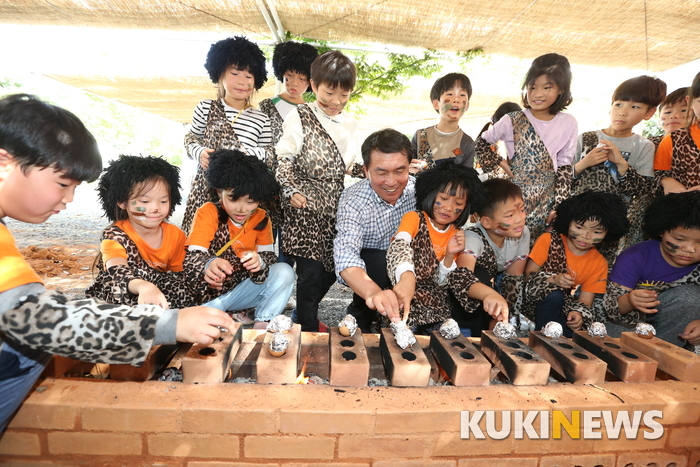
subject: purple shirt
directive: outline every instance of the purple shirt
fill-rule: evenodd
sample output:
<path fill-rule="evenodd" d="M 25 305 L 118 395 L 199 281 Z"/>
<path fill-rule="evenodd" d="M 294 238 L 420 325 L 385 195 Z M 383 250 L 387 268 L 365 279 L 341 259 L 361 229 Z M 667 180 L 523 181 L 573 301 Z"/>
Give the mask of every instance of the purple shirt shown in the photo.
<path fill-rule="evenodd" d="M 638 284 L 647 282 L 666 283 L 675 281 L 682 278 L 694 270 L 698 266 L 695 264 L 680 268 L 672 266 L 662 257 L 660 240 L 649 240 L 634 245 L 626 249 L 617 258 L 609 278 L 613 282 L 633 290 Z"/>
<path fill-rule="evenodd" d="M 572 115 L 558 112 L 551 121 L 542 121 L 534 117 L 529 109 L 524 109 L 524 113 L 545 145 L 551 157 L 555 171 L 561 166 L 570 165 L 576 152 L 578 132 L 577 121 Z M 510 117 L 507 114 L 481 135 L 487 141 L 492 144 L 504 141 L 509 159 L 513 157 L 514 147 L 513 125 Z"/>

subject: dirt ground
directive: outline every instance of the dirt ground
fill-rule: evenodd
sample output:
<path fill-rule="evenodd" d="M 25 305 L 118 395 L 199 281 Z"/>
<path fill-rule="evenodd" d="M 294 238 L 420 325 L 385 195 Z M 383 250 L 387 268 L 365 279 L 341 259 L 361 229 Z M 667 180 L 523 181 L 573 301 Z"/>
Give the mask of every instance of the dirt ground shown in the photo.
<path fill-rule="evenodd" d="M 46 247 L 31 245 L 20 250 L 26 259 L 42 278 L 48 288 L 58 290 L 65 294 L 76 295 L 81 295 L 85 289 L 92 281 L 94 276 L 92 271 L 94 262 L 99 251 L 94 245 L 78 245 Z"/>

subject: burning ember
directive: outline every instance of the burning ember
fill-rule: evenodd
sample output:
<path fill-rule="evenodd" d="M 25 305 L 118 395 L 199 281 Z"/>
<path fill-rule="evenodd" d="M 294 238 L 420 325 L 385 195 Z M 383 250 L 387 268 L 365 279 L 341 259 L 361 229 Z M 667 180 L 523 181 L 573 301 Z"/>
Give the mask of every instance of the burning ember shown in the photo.
<path fill-rule="evenodd" d="M 306 364 L 306 360 L 305 360 L 302 366 L 301 371 L 299 375 L 295 381 L 294 384 L 308 384 L 309 380 L 309 377 L 305 376 Z"/>

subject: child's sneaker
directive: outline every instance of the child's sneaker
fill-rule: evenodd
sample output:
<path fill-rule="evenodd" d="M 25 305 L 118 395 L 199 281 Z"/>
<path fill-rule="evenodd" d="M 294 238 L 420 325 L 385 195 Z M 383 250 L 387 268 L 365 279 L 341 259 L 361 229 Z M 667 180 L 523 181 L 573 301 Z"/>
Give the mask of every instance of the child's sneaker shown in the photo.
<path fill-rule="evenodd" d="M 234 320 L 244 325 L 248 325 L 256 323 L 254 319 L 249 318 L 246 311 L 241 311 L 243 312 L 236 313 L 232 313 L 231 316 Z"/>

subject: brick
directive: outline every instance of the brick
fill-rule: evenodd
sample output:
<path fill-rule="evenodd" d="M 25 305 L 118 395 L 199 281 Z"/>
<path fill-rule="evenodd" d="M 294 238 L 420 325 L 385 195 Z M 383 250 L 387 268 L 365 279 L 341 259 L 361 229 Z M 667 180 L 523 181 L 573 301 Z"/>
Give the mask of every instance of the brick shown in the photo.
<path fill-rule="evenodd" d="M 669 447 L 692 447 L 696 448 L 700 447 L 700 427 L 696 426 L 694 427 L 688 427 L 674 428 L 671 432 L 669 438 Z"/>
<path fill-rule="evenodd" d="M 254 458 L 307 459 L 333 459 L 335 447 L 335 438 L 315 436 L 246 436 L 244 442 L 244 452 L 246 458 Z"/>
<path fill-rule="evenodd" d="M 138 432 L 173 432 L 180 431 L 180 414 L 179 410 L 159 408 L 144 408 L 122 407 L 117 408 L 105 407 L 84 407 L 82 411 L 82 429 L 89 431 Z"/>
<path fill-rule="evenodd" d="M 641 425 L 636 439 L 627 439 L 622 428 L 618 439 L 609 439 L 604 431 L 602 439 L 593 441 L 593 452 L 614 451 L 627 451 L 632 452 L 637 451 L 663 449 L 665 447 L 668 436 L 667 430 L 658 440 L 652 440 L 644 439 L 643 432 L 645 431 Z"/>
<path fill-rule="evenodd" d="M 49 461 L 20 461 L 16 460 L 12 461 L 0 459 L 2 462 L 0 465 L 2 467 L 58 467 L 63 465 L 57 464 L 53 462 Z"/>
<path fill-rule="evenodd" d="M 431 370 L 431 366 L 422 349 L 417 343 L 406 349 L 401 349 L 396 342 L 391 331 L 386 328 L 382 328 L 380 336 L 380 350 L 387 377 L 390 381 L 391 385 L 395 387 L 400 386 L 406 387 L 411 386 L 427 386 L 429 382 Z"/>
<path fill-rule="evenodd" d="M 140 435 L 134 434 L 96 433 L 71 432 L 50 432 L 48 435 L 48 449 L 50 454 L 78 454 L 101 455 L 140 455 L 142 452 L 142 439 Z"/>
<path fill-rule="evenodd" d="M 303 332 L 301 338 L 301 345 L 299 361 L 306 364 L 306 374 L 313 374 L 325 379 L 329 379 L 330 374 L 329 361 L 329 334 L 325 333 Z M 297 369 L 297 373 L 301 372 L 301 365 Z"/>
<path fill-rule="evenodd" d="M 380 338 L 379 334 L 363 333 L 363 339 L 367 351 L 370 367 L 369 378 L 376 378 L 382 380 L 388 379 L 387 378 L 379 346 Z"/>
<path fill-rule="evenodd" d="M 659 369 L 681 381 L 696 382 L 700 382 L 700 355 L 694 353 L 677 346 L 664 341 L 656 337 L 649 339 L 642 338 L 633 332 L 625 332 L 621 334 L 621 342 L 652 359 L 657 361 Z"/>
<path fill-rule="evenodd" d="M 344 433 L 371 433 L 374 427 L 375 419 L 373 412 L 348 412 L 320 410 L 314 411 L 293 411 L 284 409 L 280 411 L 280 432 L 285 433 L 293 433 L 302 434 L 306 433 L 321 434 Z"/>
<path fill-rule="evenodd" d="M 538 459 L 534 458 L 506 458 L 500 457 L 498 458 L 487 458 L 465 459 L 459 460 L 458 467 L 502 467 L 505 465 L 511 465 L 515 464 L 519 467 L 537 467 L 538 463 Z"/>
<path fill-rule="evenodd" d="M 229 462 L 207 461 L 192 461 L 187 463 L 187 467 L 279 467 L 279 464 L 276 463 L 272 464 L 265 463 L 265 464 L 258 463 L 236 462 Z"/>
<path fill-rule="evenodd" d="M 459 432 L 443 432 L 438 435 L 433 446 L 431 457 L 463 456 L 490 455 L 509 454 L 513 452 L 514 444 L 512 433 L 506 438 L 502 440 L 494 440 L 487 437 L 486 439 L 461 439 Z"/>
<path fill-rule="evenodd" d="M 583 439 L 583 429 L 580 433 L 580 438 L 572 439 L 566 431 L 562 429 L 562 434 L 560 439 L 551 439 L 552 434 L 549 433 L 550 439 L 537 439 L 531 440 L 526 436 L 522 439 L 515 440 L 515 452 L 522 454 L 562 453 L 583 452 L 593 452 L 593 440 Z"/>
<path fill-rule="evenodd" d="M 336 463 L 338 462 L 330 463 L 295 463 L 285 463 L 281 464 L 281 467 L 322 467 L 326 466 L 335 467 L 370 467 L 370 463 Z"/>
<path fill-rule="evenodd" d="M 607 336 L 603 338 L 595 337 L 590 336 L 586 331 L 576 331 L 573 336 L 573 341 L 606 362 L 611 373 L 612 373 L 622 381 L 629 382 L 654 382 L 657 368 L 657 362 L 648 358 L 639 352 L 625 345 L 618 339 L 614 339 Z"/>
<path fill-rule="evenodd" d="M 524 385 L 546 385 L 548 381 L 551 367 L 544 359 L 518 339 L 501 339 L 497 337 L 489 330 L 482 333 L 480 348 L 483 353 L 509 378 L 513 385 L 519 386 Z"/>
<path fill-rule="evenodd" d="M 0 455 L 16 455 L 37 456 L 41 454 L 41 448 L 38 434 L 30 433 L 7 431 L 0 436 Z"/>
<path fill-rule="evenodd" d="M 341 436 L 339 441 L 338 458 L 357 458 L 357 457 L 374 459 L 381 458 L 394 458 L 399 452 L 402 456 L 409 457 L 424 457 L 426 453 L 427 438 L 417 436 L 406 435 L 402 436 Z"/>
<path fill-rule="evenodd" d="M 461 334 L 455 339 L 449 340 L 440 335 L 439 331 L 432 331 L 430 337 L 430 350 L 437 361 L 455 386 L 485 386 L 489 385 L 492 365 L 476 347 Z"/>
<path fill-rule="evenodd" d="M 195 344 L 190 349 L 182 360 L 181 364 L 183 375 L 183 382 L 188 383 L 215 383 L 225 381 L 229 374 L 230 369 L 241 342 L 242 332 L 242 326 L 238 323 L 234 323 L 233 328 L 230 333 L 224 333 L 220 340 L 216 341 L 210 345 Z"/>
<path fill-rule="evenodd" d="M 620 453 L 617 462 L 617 467 L 636 467 L 659 466 L 686 467 L 687 463 L 687 457 L 666 452 L 654 452 L 634 453 L 627 452 L 623 453 Z"/>
<path fill-rule="evenodd" d="M 376 415 L 376 433 L 417 433 L 440 432 L 445 431 L 446 427 L 451 427 L 455 428 L 460 426 L 460 411 L 444 412 L 438 412 L 434 411 L 426 412 L 407 412 L 397 413 L 385 411 L 380 409 Z"/>
<path fill-rule="evenodd" d="M 265 330 L 244 329 L 242 335 L 242 342 L 232 364 L 232 368 L 233 378 L 239 378 L 239 377 L 256 379 L 256 362 L 262 348 L 264 338 L 267 333 Z"/>
<path fill-rule="evenodd" d="M 137 381 L 145 381 L 149 380 L 168 363 L 179 349 L 179 345 L 160 345 L 152 348 L 144 364 L 139 367 L 126 364 L 116 365 L 117 364 L 110 365 L 109 374 L 110 372 L 110 379 L 116 380 Z"/>
<path fill-rule="evenodd" d="M 691 454 L 688 461 L 688 467 L 700 467 L 700 451 L 695 451 L 691 453 Z"/>
<path fill-rule="evenodd" d="M 209 435 L 183 434 L 154 434 L 148 436 L 148 450 L 149 454 L 156 456 L 189 457 L 216 458 L 239 458 L 239 437 L 229 435 L 225 436 Z"/>
<path fill-rule="evenodd" d="M 289 384 L 294 383 L 297 377 L 297 372 L 301 342 L 301 325 L 294 325 L 287 335 L 290 342 L 287 350 L 285 354 L 279 357 L 272 356 L 269 352 L 269 342 L 272 337 L 273 333 L 265 333 L 264 342 L 256 363 L 257 375 L 257 382 L 260 384 Z"/>
<path fill-rule="evenodd" d="M 278 433 L 278 426 L 276 410 L 263 408 L 259 410 L 243 410 L 239 408 L 222 408 L 220 409 L 182 409 L 182 422 L 183 432 L 202 433 Z"/>
<path fill-rule="evenodd" d="M 71 430 L 75 428 L 80 412 L 78 407 L 67 405 L 50 404 L 38 403 L 30 398 L 24 402 L 8 426 L 11 428 L 27 428 L 46 429 Z"/>
<path fill-rule="evenodd" d="M 588 455 L 580 454 L 575 455 L 561 456 L 554 456 L 542 457 L 540 462 L 539 467 L 615 467 L 615 454 L 592 454 Z"/>
<path fill-rule="evenodd" d="M 369 377 L 370 364 L 362 335 L 361 329 L 357 329 L 354 335 L 346 337 L 340 334 L 337 327 L 332 327 L 330 333 L 330 379 L 329 381 L 331 386 L 367 386 Z"/>
<path fill-rule="evenodd" d="M 373 467 L 456 467 L 456 461 L 450 460 L 411 460 L 393 459 L 391 460 L 377 461 L 373 463 Z"/>
<path fill-rule="evenodd" d="M 567 381 L 576 384 L 601 384 L 605 382 L 607 364 L 571 340 L 563 337 L 554 339 L 544 336 L 541 331 L 532 331 L 529 336 L 529 346 L 547 361 L 558 374 L 563 376 Z"/>
<path fill-rule="evenodd" d="M 59 378 L 82 362 L 78 360 L 61 356 L 55 355 L 54 354 L 40 377 L 41 378 Z"/>

